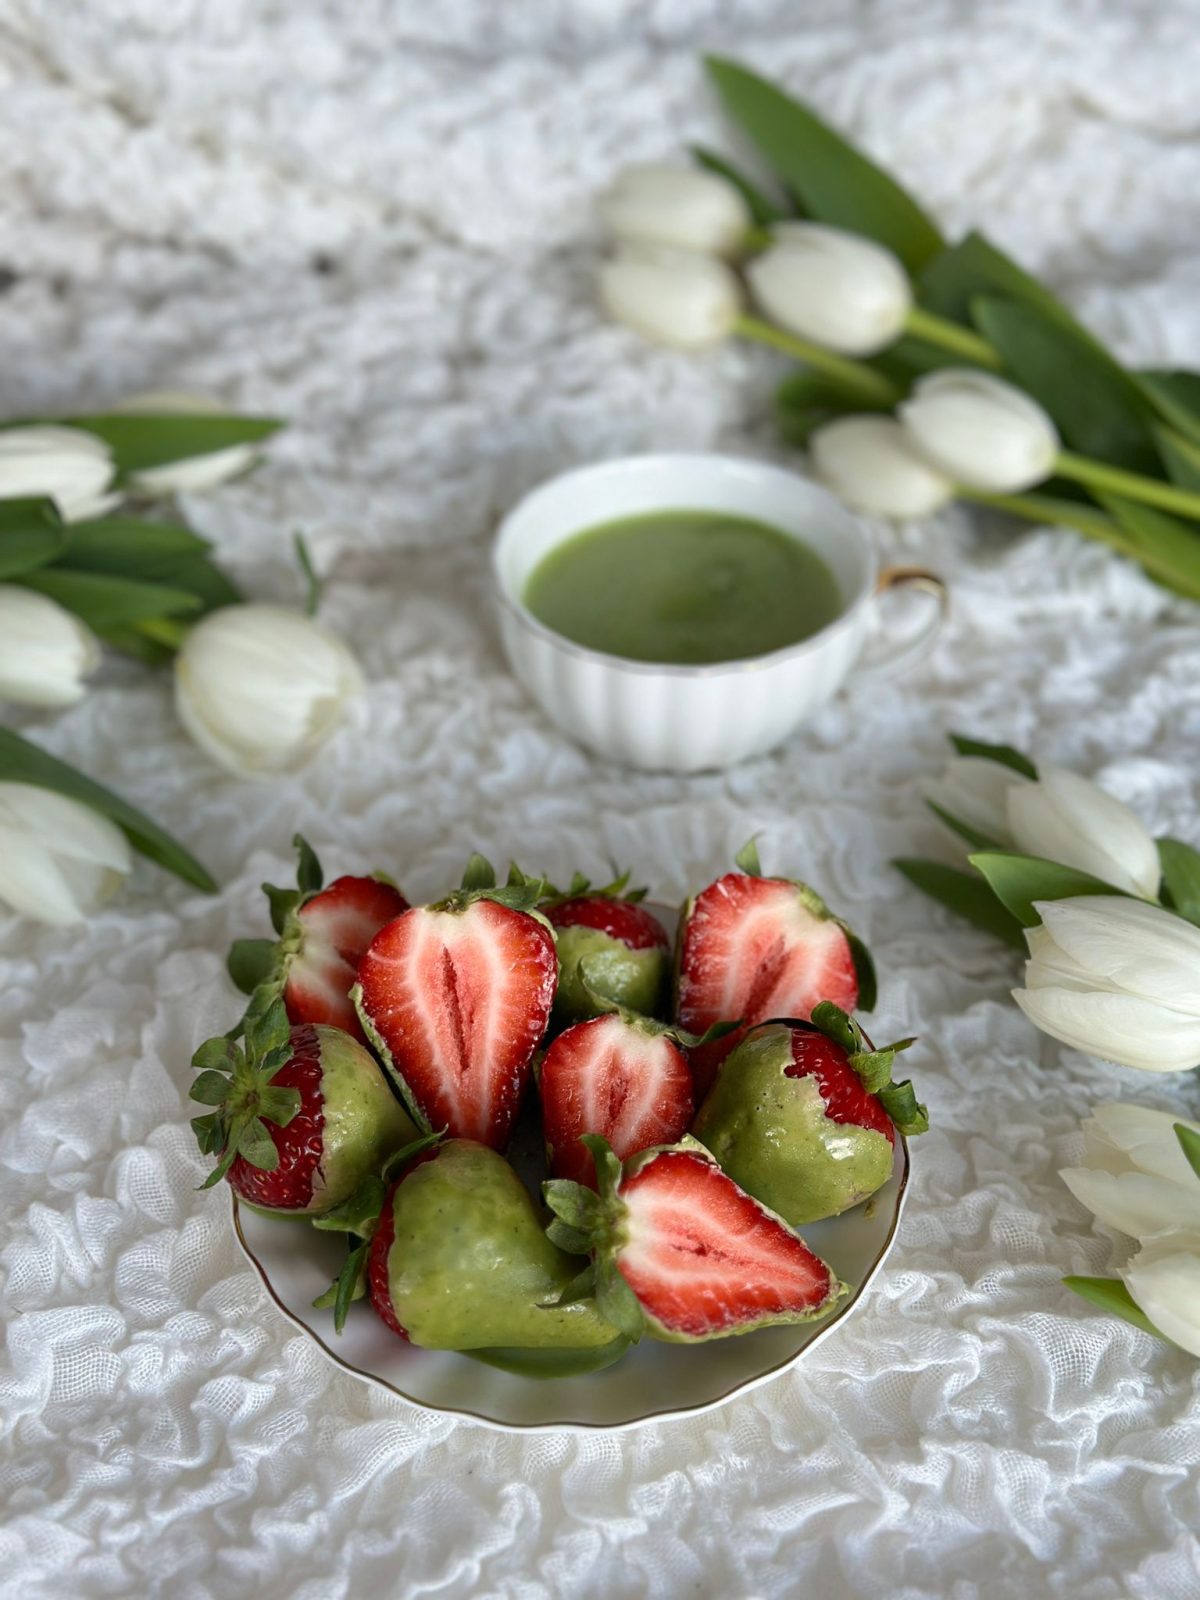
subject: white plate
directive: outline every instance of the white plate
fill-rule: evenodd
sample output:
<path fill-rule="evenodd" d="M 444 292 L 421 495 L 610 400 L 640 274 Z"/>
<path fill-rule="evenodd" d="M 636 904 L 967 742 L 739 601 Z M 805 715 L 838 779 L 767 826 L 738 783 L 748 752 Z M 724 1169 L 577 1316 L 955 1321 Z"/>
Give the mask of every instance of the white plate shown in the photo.
<path fill-rule="evenodd" d="M 345 1259 L 344 1240 L 294 1219 L 264 1216 L 241 1206 L 231 1190 L 233 1223 L 239 1242 L 275 1303 L 335 1364 L 423 1409 L 456 1415 L 505 1432 L 631 1428 L 647 1422 L 697 1414 L 716 1407 L 786 1371 L 852 1313 L 893 1245 L 907 1189 L 910 1157 L 904 1137 L 897 1132 L 892 1177 L 870 1202 L 838 1217 L 799 1230 L 851 1290 L 828 1318 L 812 1324 L 788 1325 L 693 1346 L 668 1345 L 645 1339 L 608 1370 L 572 1378 L 537 1380 L 506 1373 L 457 1353 L 420 1350 L 399 1340 L 362 1301 L 352 1307 L 342 1336 L 334 1334 L 331 1311 L 313 1311 L 311 1302 L 327 1288 Z M 676 914 L 654 907 L 664 921 L 673 922 Z"/>

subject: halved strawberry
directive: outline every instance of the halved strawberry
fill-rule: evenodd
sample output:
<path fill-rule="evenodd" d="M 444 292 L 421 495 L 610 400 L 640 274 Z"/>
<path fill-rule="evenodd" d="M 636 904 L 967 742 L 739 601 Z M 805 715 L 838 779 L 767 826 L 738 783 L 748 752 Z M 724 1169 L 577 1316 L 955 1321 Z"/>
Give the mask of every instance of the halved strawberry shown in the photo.
<path fill-rule="evenodd" d="M 604 998 L 650 1017 L 662 1011 L 668 977 L 670 942 L 663 924 L 639 903 L 646 890 L 627 890 L 628 872 L 603 888 L 593 888 L 587 879 L 577 875 L 564 895 L 553 891 L 543 905 L 544 914 L 556 929 L 560 974 L 554 1014 L 559 1023 L 581 1021 L 602 1013 Z"/>
<path fill-rule="evenodd" d="M 692 1078 L 686 1059 L 669 1030 L 628 1013 L 604 1015 L 568 1028 L 553 1042 L 542 1061 L 539 1076 L 543 1131 L 553 1176 L 595 1186 L 594 1162 L 579 1136 L 588 1133 L 603 1135 L 620 1160 L 653 1145 L 672 1143 L 686 1132 L 693 1116 Z"/>
<path fill-rule="evenodd" d="M 803 1322 L 826 1313 L 843 1290 L 834 1274 L 780 1218 L 739 1189 L 699 1143 L 687 1137 L 672 1147 L 646 1150 L 621 1166 L 603 1139 L 587 1137 L 601 1185 L 599 1194 L 559 1179 L 543 1186 L 547 1202 L 556 1215 L 548 1236 L 563 1249 L 592 1252 L 592 1268 L 572 1287 L 572 1294 L 593 1293 L 601 1315 L 632 1339 L 643 1333 L 672 1342 L 692 1342 L 748 1332 L 770 1324 Z"/>
<path fill-rule="evenodd" d="M 362 959 L 353 998 L 369 1036 L 423 1127 L 500 1148 L 506 1143 L 531 1073 L 532 1056 L 548 1024 L 558 970 L 553 936 L 544 919 L 532 913 L 544 884 L 520 882 L 496 889 L 490 867 L 478 857 L 468 869 L 463 888 L 438 904 L 409 910 L 380 931 Z"/>
<path fill-rule="evenodd" d="M 722 1062 L 750 1026 L 777 1016 L 807 1018 L 816 1004 L 829 999 L 844 1010 L 871 1009 L 875 999 L 874 971 L 867 950 L 809 886 L 796 881 L 763 877 L 753 842 L 737 858 L 741 871 L 723 875 L 688 904 L 680 925 L 676 1017 L 682 1028 L 701 1033 L 720 1019 L 739 1019 L 744 1028 L 691 1053 L 697 1098 L 702 1099 Z"/>
<path fill-rule="evenodd" d="M 231 948 L 227 962 L 231 977 L 243 992 L 254 996 L 250 1007 L 261 1012 L 281 994 L 290 1020 L 295 1025 L 308 1023 L 338 1027 L 365 1044 L 366 1038 L 348 993 L 356 981 L 358 964 L 369 943 L 382 926 L 409 908 L 409 903 L 393 884 L 376 876 L 342 876 L 323 889 L 323 874 L 315 853 L 299 834 L 293 840 L 299 856 L 297 889 L 285 889 L 264 883 L 277 939 L 237 939 Z"/>
<path fill-rule="evenodd" d="M 335 1025 L 365 1042 L 360 1023 L 349 993 L 356 981 L 361 958 L 380 929 L 410 908 L 407 899 L 392 885 L 372 877 L 342 876 L 300 905 L 294 913 L 300 929 L 298 946 L 288 960 L 283 995 L 290 1021 Z"/>

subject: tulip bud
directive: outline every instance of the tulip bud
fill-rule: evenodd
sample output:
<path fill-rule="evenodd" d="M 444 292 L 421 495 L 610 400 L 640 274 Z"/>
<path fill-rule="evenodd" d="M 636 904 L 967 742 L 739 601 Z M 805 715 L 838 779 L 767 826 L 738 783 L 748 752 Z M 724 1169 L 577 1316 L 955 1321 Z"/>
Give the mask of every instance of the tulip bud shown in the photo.
<path fill-rule="evenodd" d="M 615 238 L 623 244 L 665 245 L 717 256 L 731 256 L 738 251 L 753 220 L 739 189 L 722 177 L 707 170 L 649 163 L 622 169 L 598 202 L 602 221 Z"/>
<path fill-rule="evenodd" d="M 262 452 L 256 444 L 244 443 L 166 463 L 131 474 L 131 482 L 138 491 L 149 496 L 168 496 L 211 489 L 242 475 L 261 459 Z M 221 415 L 224 408 L 208 396 L 176 391 L 151 391 L 126 398 L 114 410 L 119 413 L 137 415 Z"/>
<path fill-rule="evenodd" d="M 98 667 L 102 652 L 96 637 L 76 616 L 52 599 L 33 590 L 16 585 L 0 584 L 0 700 L 46 707 L 64 707 L 77 703 L 85 693 L 84 678 Z"/>
<path fill-rule="evenodd" d="M 1121 897 L 1089 896 L 1035 904 L 1043 924 L 1025 931 L 1030 954 L 1026 969 L 1026 988 L 1013 991 L 1018 1005 L 1038 1028 L 1072 1047 L 1121 1064 L 1158 1072 L 1183 1071 L 1200 1063 L 1200 929 L 1172 913 L 1142 901 Z"/>
<path fill-rule="evenodd" d="M 255 603 L 227 606 L 211 613 L 190 629 L 175 659 L 177 713 L 190 737 L 211 758 L 238 775 L 255 776 L 290 771 L 303 764 L 334 731 L 348 703 L 364 687 L 360 669 L 348 649 L 329 629 L 300 613 L 276 605 Z"/>
<path fill-rule="evenodd" d="M 80 922 L 119 887 L 121 880 L 131 869 L 131 850 L 124 834 L 106 817 L 75 800 L 50 790 L 23 783 L 0 782 L 0 900 L 18 912 L 49 924 L 64 925 Z"/>
<path fill-rule="evenodd" d="M 740 310 L 741 298 L 737 278 L 729 267 L 715 258 L 664 246 L 622 246 L 614 257 L 600 265 L 599 292 L 603 307 L 614 318 L 653 342 L 688 350 L 701 349 L 721 341 L 731 333 Z"/>
<path fill-rule="evenodd" d="M 1200 1356 L 1200 1234 L 1185 1236 L 1174 1234 L 1141 1249 L 1121 1274 L 1132 1298 L 1160 1332 L 1189 1353 Z"/>
<path fill-rule="evenodd" d="M 775 225 L 770 246 L 747 264 L 746 271 L 754 298 L 770 318 L 789 331 L 827 349 L 851 356 L 871 356 L 894 342 L 903 331 L 912 303 L 911 285 L 899 260 L 883 247 L 860 236 L 815 223 L 789 222 Z"/>
<path fill-rule="evenodd" d="M 1011 787 L 1006 797 L 1009 831 L 1017 850 L 1040 857 L 1089 873 L 1116 888 L 1145 899 L 1155 899 L 1162 873 L 1156 843 L 1132 811 L 1095 784 L 1071 771 L 1042 765 L 1037 782 Z"/>
<path fill-rule="evenodd" d="M 982 757 L 956 756 L 949 761 L 940 779 L 927 783 L 924 790 L 925 798 L 951 816 L 964 823 L 993 844 L 1006 848 L 1014 846 L 1008 820 L 1008 796 L 1011 789 L 1030 784 L 1030 778 L 999 762 Z"/>
<path fill-rule="evenodd" d="M 921 454 L 960 485 L 983 492 L 1018 493 L 1051 475 L 1060 448 L 1055 425 L 1043 408 L 1021 390 L 987 373 L 965 369 L 947 369 L 919 378 L 910 397 L 898 407 L 898 414 Z"/>
<path fill-rule="evenodd" d="M 115 474 L 110 448 L 96 436 L 81 429 L 58 426 L 32 425 L 0 429 L 0 499 L 44 496 L 53 499 L 62 519 L 71 522 L 101 516 L 118 504 L 121 496 L 106 493 Z"/>
<path fill-rule="evenodd" d="M 1200 1227 L 1200 1184 L 1182 1152 L 1173 1124 L 1185 1120 L 1151 1108 L 1123 1103 L 1106 1103 L 1096 1107 L 1093 1116 L 1083 1123 L 1085 1150 L 1081 1165 L 1061 1170 L 1060 1175 L 1076 1198 L 1106 1227 L 1143 1241 L 1158 1238 L 1181 1227 Z M 1184 1123 L 1199 1133 L 1200 1124 Z"/>
<path fill-rule="evenodd" d="M 869 514 L 895 518 L 915 518 L 933 513 L 954 497 L 954 486 L 915 451 L 901 426 L 890 417 L 862 415 L 837 419 L 816 430 L 809 440 L 810 459 L 816 476 L 849 505 Z"/>

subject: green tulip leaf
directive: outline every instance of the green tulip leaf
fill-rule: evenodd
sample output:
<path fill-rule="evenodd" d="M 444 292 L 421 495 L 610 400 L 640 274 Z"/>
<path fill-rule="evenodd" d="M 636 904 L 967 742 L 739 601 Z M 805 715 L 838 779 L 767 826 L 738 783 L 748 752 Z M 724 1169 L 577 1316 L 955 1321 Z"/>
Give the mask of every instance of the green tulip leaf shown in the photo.
<path fill-rule="evenodd" d="M 1157 841 L 1159 857 L 1162 869 L 1163 901 L 1168 907 L 1193 924 L 1200 925 L 1200 851 L 1183 841 L 1165 836 Z"/>
<path fill-rule="evenodd" d="M 942 823 L 976 850 L 987 850 L 1000 848 L 999 842 L 964 820 L 955 816 L 933 801 L 926 798 L 925 803 L 929 810 L 934 813 Z"/>
<path fill-rule="evenodd" d="M 1181 1122 L 1174 1124 L 1174 1130 L 1182 1150 L 1185 1156 L 1196 1175 L 1200 1178 L 1200 1133 Z"/>
<path fill-rule="evenodd" d="M 1105 355 L 1103 347 L 1072 316 L 1065 306 L 1048 290 L 978 232 L 971 232 L 960 242 L 943 250 L 924 267 L 919 278 L 919 298 L 922 306 L 959 323 L 970 324 L 972 302 L 981 295 L 997 295 L 1027 304 L 1047 319 L 1057 322 L 1080 342 L 1091 344 L 1095 353 Z"/>
<path fill-rule="evenodd" d="M 987 851 L 970 855 L 969 862 L 981 874 L 1001 902 L 1025 928 L 1038 925 L 1041 920 L 1033 902 L 1092 895 L 1122 895 L 1122 891 L 1090 874 L 1041 858 L 1007 851 Z"/>
<path fill-rule="evenodd" d="M 971 299 L 972 320 L 1002 356 L 1007 374 L 1046 409 L 1069 447 L 1111 465 L 1154 475 L 1160 469 L 1150 425 L 1147 402 L 1132 377 L 1092 340 L 1034 304 L 1015 299 L 984 295 Z"/>
<path fill-rule="evenodd" d="M 1194 525 L 1141 502 L 1098 491 L 1096 497 L 1119 525 L 1122 551 L 1141 564 L 1151 578 L 1185 596 L 1200 600 L 1200 531 Z"/>
<path fill-rule="evenodd" d="M 196 858 L 149 818 L 121 798 L 7 728 L 0 728 L 0 780 L 27 783 L 71 797 L 110 819 L 126 835 L 132 846 L 147 858 L 199 889 L 214 893 L 218 885 Z"/>
<path fill-rule="evenodd" d="M 26 586 L 46 595 L 76 614 L 96 632 L 102 633 L 152 619 L 198 612 L 202 608 L 200 599 L 189 591 L 160 584 L 140 582 L 103 573 L 77 572 L 60 565 L 24 574 L 20 581 Z"/>
<path fill-rule="evenodd" d="M 766 80 L 732 61 L 708 56 L 705 65 L 727 112 L 748 133 L 781 179 L 794 191 L 807 213 L 816 220 L 869 236 L 893 251 L 911 272 L 916 270 L 945 247 L 936 225 L 909 194 L 813 113 Z"/>
<path fill-rule="evenodd" d="M 911 858 L 894 860 L 893 865 L 916 887 L 977 927 L 1024 952 L 1025 944 L 1021 924 L 995 896 L 984 879 L 938 862 Z"/>
<path fill-rule="evenodd" d="M 46 565 L 59 557 L 65 547 L 67 532 L 51 499 L 26 498 L 0 501 L 0 580 L 7 580 Z"/>
<path fill-rule="evenodd" d="M 1165 422 L 1200 445 L 1200 373 L 1186 370 L 1143 370 L 1133 373 L 1136 382 Z"/>
<path fill-rule="evenodd" d="M 57 419 L 60 424 L 81 428 L 104 440 L 111 448 L 119 475 L 124 476 L 195 456 L 211 454 L 237 445 L 262 442 L 284 426 L 281 420 L 219 413 L 143 414 L 122 412 Z"/>
<path fill-rule="evenodd" d="M 1166 472 L 1172 482 L 1188 490 L 1200 491 L 1200 443 L 1173 429 L 1157 423 L 1152 428 Z"/>
<path fill-rule="evenodd" d="M 721 155 L 703 146 L 694 145 L 690 147 L 692 156 L 701 167 L 723 178 L 739 191 L 750 213 L 753 223 L 760 228 L 769 228 L 772 223 L 786 218 L 789 214 L 786 208 L 772 200 L 737 167 Z"/>
<path fill-rule="evenodd" d="M 1110 1314 L 1128 1322 L 1142 1331 L 1161 1339 L 1167 1338 L 1154 1325 L 1136 1303 L 1123 1283 L 1118 1279 L 1082 1276 L 1063 1277 L 1063 1284 L 1089 1303 Z"/>
<path fill-rule="evenodd" d="M 1036 780 L 1038 775 L 1034 763 L 1025 755 L 1009 745 L 990 743 L 958 734 L 950 734 L 950 741 L 958 755 L 988 759 L 1004 765 L 1028 778 Z"/>

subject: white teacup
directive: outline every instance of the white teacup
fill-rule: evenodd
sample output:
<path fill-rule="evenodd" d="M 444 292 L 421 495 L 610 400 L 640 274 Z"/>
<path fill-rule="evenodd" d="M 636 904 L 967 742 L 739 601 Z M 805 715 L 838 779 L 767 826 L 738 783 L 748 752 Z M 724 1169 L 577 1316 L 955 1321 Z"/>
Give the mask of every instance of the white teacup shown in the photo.
<path fill-rule="evenodd" d="M 945 615 L 946 591 L 940 580 L 919 568 L 890 569 L 880 575 L 869 533 L 840 503 L 820 487 L 787 471 L 755 461 L 717 455 L 647 454 L 569 470 L 530 493 L 504 518 L 494 542 L 493 562 L 503 643 L 514 673 L 562 731 L 607 758 L 649 770 L 686 772 L 722 768 L 773 748 L 830 700 L 851 675 L 892 675 L 926 654 Z M 761 656 L 700 666 L 637 662 L 578 645 L 542 624 L 522 600 L 531 573 L 550 550 L 586 528 L 651 511 L 714 509 L 764 522 L 806 543 L 830 568 L 841 596 L 841 612 L 831 623 L 803 641 Z M 869 638 L 881 594 L 900 585 L 917 585 L 931 597 L 917 628 L 898 641 Z"/>

